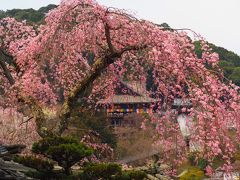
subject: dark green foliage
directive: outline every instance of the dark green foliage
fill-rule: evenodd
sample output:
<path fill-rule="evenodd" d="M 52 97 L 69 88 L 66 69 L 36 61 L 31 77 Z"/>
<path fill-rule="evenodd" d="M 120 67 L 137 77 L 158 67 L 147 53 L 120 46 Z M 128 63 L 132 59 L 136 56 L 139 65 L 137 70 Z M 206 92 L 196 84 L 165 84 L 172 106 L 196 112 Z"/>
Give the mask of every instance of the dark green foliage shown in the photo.
<path fill-rule="evenodd" d="M 0 19 L 4 18 L 5 16 L 6 18 L 6 15 L 4 11 L 0 10 Z"/>
<path fill-rule="evenodd" d="M 166 28 L 171 28 L 167 23 L 163 23 L 158 26 Z"/>
<path fill-rule="evenodd" d="M 33 168 L 39 171 L 45 172 L 49 171 L 53 171 L 52 170 L 54 166 L 53 163 L 47 160 L 45 160 L 31 156 L 15 156 L 14 159 L 14 161 L 24 165 L 28 167 Z"/>
<path fill-rule="evenodd" d="M 180 180 L 200 180 L 204 179 L 204 172 L 198 168 L 194 167 L 189 167 L 191 168 L 188 168 L 187 172 L 180 177 Z"/>
<path fill-rule="evenodd" d="M 199 41 L 195 41 L 194 43 L 195 47 L 195 53 L 199 59 L 200 57 L 201 59 L 202 55 L 201 45 Z"/>
<path fill-rule="evenodd" d="M 31 23 L 36 23 L 42 21 L 42 19 L 43 19 L 45 15 L 44 14 L 37 11 L 33 9 L 27 9 L 23 10 L 19 9 L 14 9 L 12 10 L 7 10 L 6 13 L 7 16 L 13 17 L 18 20 L 20 21 L 22 20 L 26 20 Z"/>
<path fill-rule="evenodd" d="M 122 173 L 121 167 L 119 165 L 110 163 L 108 164 L 92 164 L 87 166 L 82 170 L 84 171 L 81 176 L 82 179 L 89 180 L 96 180 L 101 178 L 105 180 L 115 179 L 113 178 L 115 177 L 119 177 Z"/>
<path fill-rule="evenodd" d="M 89 156 L 93 153 L 93 149 L 89 148 L 82 143 L 80 143 L 75 139 L 71 137 L 50 137 L 43 139 L 38 142 L 33 144 L 32 151 L 36 153 L 42 154 L 49 158 L 53 159 L 55 161 L 61 166 L 63 167 L 66 174 L 69 175 L 71 172 L 70 168 L 76 163 L 80 161 L 82 159 L 87 156 Z"/>
<path fill-rule="evenodd" d="M 201 170 L 205 170 L 205 169 L 209 163 L 207 163 L 209 162 L 205 159 L 202 158 L 198 160 L 198 164 L 197 165 Z"/>
<path fill-rule="evenodd" d="M 220 60 L 224 60 L 229 62 L 233 64 L 235 66 L 240 66 L 240 58 L 237 54 L 222 47 L 219 47 L 215 45 L 210 43 L 211 44 L 209 44 L 212 49 L 212 51 L 218 53 L 219 55 Z"/>
<path fill-rule="evenodd" d="M 157 25 L 163 28 L 163 30 L 169 31 L 173 32 L 175 30 L 173 29 L 166 23 L 161 23 L 163 24 Z"/>
<path fill-rule="evenodd" d="M 236 85 L 240 85 L 240 69 L 239 71 L 240 63 L 240 56 L 231 51 L 226 50 L 225 48 L 219 47 L 213 44 L 209 43 L 209 46 L 212 50 L 212 52 L 215 52 L 219 54 L 220 62 L 219 64 L 222 69 L 223 69 L 225 77 L 233 81 Z M 194 42 L 195 46 L 195 52 L 200 59 L 202 55 L 202 53 L 201 46 L 199 41 L 195 41 L 197 42 Z"/>
<path fill-rule="evenodd" d="M 6 17 L 12 17 L 18 20 L 19 21 L 25 20 L 29 23 L 35 23 L 39 24 L 43 23 L 45 15 L 52 9 L 57 7 L 56 5 L 50 4 L 49 6 L 43 7 L 38 10 L 30 9 L 17 9 L 7 10 L 6 12 L 2 11 L 0 11 L 0 19 Z"/>
<path fill-rule="evenodd" d="M 54 4 L 50 4 L 47 6 L 39 8 L 38 12 L 43 13 L 41 14 L 46 14 L 47 13 L 51 10 L 57 7 L 58 6 Z"/>
<path fill-rule="evenodd" d="M 34 143 L 32 147 L 32 151 L 35 153 L 42 154 L 46 154 L 48 150 L 51 146 L 57 146 L 61 144 L 78 144 L 78 142 L 75 138 L 71 137 L 59 137 L 55 136 L 53 137 L 48 137 L 41 140 L 36 143 Z"/>
<path fill-rule="evenodd" d="M 147 177 L 147 174 L 145 172 L 141 171 L 132 170 L 130 171 L 124 171 L 121 176 L 117 177 L 116 180 L 142 180 Z"/>
<path fill-rule="evenodd" d="M 61 166 L 65 169 L 66 174 L 69 174 L 69 168 L 79 161 L 85 157 L 90 155 L 92 154 L 92 150 L 87 148 L 85 145 L 81 144 L 61 144 L 59 145 L 50 147 L 48 151 L 47 150 L 47 154 Z"/>
<path fill-rule="evenodd" d="M 235 68 L 234 64 L 230 62 L 223 60 L 219 62 L 220 67 L 223 69 L 225 77 L 229 77 L 233 72 Z"/>
<path fill-rule="evenodd" d="M 47 172 L 37 171 L 29 171 L 25 173 L 23 173 L 27 176 L 35 179 L 46 180 L 64 179 L 67 179 L 64 177 L 68 177 L 66 175 L 59 173 L 58 174 L 51 171 Z"/>
<path fill-rule="evenodd" d="M 223 60 L 228 62 L 235 66 L 240 66 L 240 56 L 239 56 L 233 52 L 221 47 L 219 47 L 213 44 L 209 43 L 208 44 L 209 46 L 212 50 L 212 52 L 215 52 L 219 54 L 219 58 L 222 62 Z M 195 52 L 200 59 L 202 54 L 201 46 L 199 41 L 195 41 L 194 43 L 195 47 Z"/>
<path fill-rule="evenodd" d="M 213 52 L 215 52 L 219 54 L 220 62 L 220 67 L 223 69 L 225 77 L 226 77 L 231 80 L 237 85 L 239 86 L 240 84 L 240 56 L 231 51 L 229 51 L 221 47 L 218 47 L 212 44 L 210 44 L 210 48 L 211 47 Z"/>
<path fill-rule="evenodd" d="M 191 165 L 197 167 L 202 170 L 204 171 L 207 166 L 208 165 L 209 165 L 208 161 L 206 159 L 199 157 L 198 152 L 193 152 L 189 154 L 188 159 Z"/>
<path fill-rule="evenodd" d="M 24 174 L 27 176 L 33 178 L 46 180 L 50 179 L 54 179 L 56 176 L 55 172 L 54 174 L 53 171 L 54 165 L 51 161 L 47 160 L 45 160 L 31 156 L 15 156 L 13 160 L 16 162 L 28 167 L 38 170 L 36 171 L 29 171 Z"/>
<path fill-rule="evenodd" d="M 109 180 L 142 180 L 146 177 L 146 173 L 142 171 L 137 171 L 133 170 L 129 171 L 122 171 L 122 167 L 117 164 L 110 163 L 106 164 L 102 163 L 104 164 L 91 164 L 83 168 L 83 172 L 80 176 L 79 175 L 80 179 L 89 180 L 96 180 L 100 179 Z"/>
<path fill-rule="evenodd" d="M 37 179 L 44 180 L 79 180 L 79 175 L 68 175 L 58 172 L 42 172 L 36 171 L 38 172 L 34 171 L 29 171 L 25 173 L 26 176 Z"/>
<path fill-rule="evenodd" d="M 229 79 L 230 79 L 236 84 L 240 86 L 240 67 L 236 67 L 236 69 L 235 67 L 232 73 L 229 77 Z"/>
<path fill-rule="evenodd" d="M 41 172 L 36 171 L 38 172 L 33 171 L 29 171 L 25 173 L 25 175 L 32 178 L 41 179 L 48 179 L 49 175 L 49 174 Z"/>

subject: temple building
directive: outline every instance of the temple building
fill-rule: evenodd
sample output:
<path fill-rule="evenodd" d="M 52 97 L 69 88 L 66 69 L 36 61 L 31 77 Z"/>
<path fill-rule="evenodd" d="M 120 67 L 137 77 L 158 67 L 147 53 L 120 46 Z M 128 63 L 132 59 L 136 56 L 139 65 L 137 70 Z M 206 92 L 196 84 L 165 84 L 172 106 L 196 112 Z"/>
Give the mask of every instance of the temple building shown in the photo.
<path fill-rule="evenodd" d="M 130 120 L 128 115 L 133 114 L 143 113 L 147 113 L 152 112 L 157 102 L 155 99 L 149 97 L 146 89 L 146 85 L 138 82 L 128 82 L 119 80 L 118 85 L 118 86 L 115 91 L 115 94 L 111 96 L 106 99 L 99 101 L 98 103 L 105 108 L 106 108 L 107 116 L 112 126 L 116 127 L 117 126 L 133 126 L 137 124 L 139 122 L 135 122 L 135 120 Z"/>
<path fill-rule="evenodd" d="M 148 113 L 153 113 L 157 116 L 162 116 L 165 112 L 161 111 L 156 112 L 157 106 L 160 102 L 153 98 L 149 97 L 148 92 L 146 89 L 146 85 L 142 83 L 136 82 L 130 82 L 119 80 L 117 88 L 115 90 L 115 94 L 105 99 L 98 102 L 99 105 L 106 110 L 108 119 L 111 126 L 117 129 L 117 134 L 125 128 L 130 128 L 130 131 L 134 131 L 134 128 L 139 128 L 143 122 L 144 118 L 141 114 Z M 182 108 L 191 108 L 192 105 L 189 99 L 182 100 L 184 99 L 178 97 L 173 100 L 172 105 L 172 110 L 177 112 L 176 121 L 179 125 L 182 134 L 187 140 L 191 133 L 188 124 L 191 120 L 191 119 L 186 112 L 182 112 Z"/>

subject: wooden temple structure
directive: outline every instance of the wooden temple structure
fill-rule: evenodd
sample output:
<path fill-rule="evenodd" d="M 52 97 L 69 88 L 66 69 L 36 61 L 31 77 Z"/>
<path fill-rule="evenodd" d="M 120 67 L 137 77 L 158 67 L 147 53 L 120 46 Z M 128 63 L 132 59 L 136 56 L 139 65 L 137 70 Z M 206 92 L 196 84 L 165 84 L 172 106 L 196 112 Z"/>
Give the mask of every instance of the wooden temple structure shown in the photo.
<path fill-rule="evenodd" d="M 116 127 L 117 126 L 123 126 L 128 124 L 130 123 L 128 121 L 124 121 L 124 117 L 125 117 L 129 114 L 135 113 L 137 114 L 148 113 L 152 112 L 157 102 L 155 99 L 151 98 L 147 95 L 148 93 L 146 89 L 146 85 L 138 82 L 128 82 L 119 80 L 117 88 L 115 90 L 115 94 L 111 96 L 106 99 L 99 101 L 99 104 L 106 109 L 107 115 L 112 126 Z M 129 124 L 134 124 L 134 122 L 132 122 Z"/>
<path fill-rule="evenodd" d="M 157 108 L 158 101 L 148 96 L 148 92 L 144 83 L 124 81 L 118 80 L 120 82 L 117 82 L 118 86 L 115 90 L 115 94 L 111 96 L 106 99 L 99 101 L 98 103 L 102 108 L 106 109 L 107 114 L 110 124 L 114 127 L 126 127 L 133 126 L 138 127 L 141 122 L 142 117 L 137 114 L 152 113 L 156 113 L 155 111 Z M 192 104 L 190 100 L 188 99 L 183 100 L 182 98 L 175 98 L 172 104 L 172 110 L 177 112 L 178 116 L 177 114 L 176 121 L 179 123 L 183 136 L 187 137 L 190 133 L 187 125 L 186 124 L 187 120 L 189 117 L 186 112 L 182 112 L 181 110 L 183 107 L 190 108 Z M 161 116 L 161 114 L 157 113 L 157 115 Z"/>

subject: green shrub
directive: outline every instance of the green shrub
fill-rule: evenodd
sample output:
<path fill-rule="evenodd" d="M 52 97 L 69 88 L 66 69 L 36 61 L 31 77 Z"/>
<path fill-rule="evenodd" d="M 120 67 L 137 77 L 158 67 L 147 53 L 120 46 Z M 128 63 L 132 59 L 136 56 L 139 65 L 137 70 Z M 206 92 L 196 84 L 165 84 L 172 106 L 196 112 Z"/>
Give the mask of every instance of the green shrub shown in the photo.
<path fill-rule="evenodd" d="M 71 137 L 60 137 L 57 136 L 53 137 L 48 137 L 41 140 L 33 144 L 32 149 L 33 152 L 39 154 L 46 154 L 46 153 L 48 150 L 50 146 L 57 146 L 61 144 L 77 144 L 79 143 L 75 138 Z"/>
<path fill-rule="evenodd" d="M 234 154 L 233 161 L 240 161 L 240 151 L 238 151 Z"/>
<path fill-rule="evenodd" d="M 56 172 L 46 172 L 48 173 L 44 172 L 29 171 L 25 173 L 26 176 L 37 179 L 44 180 L 79 180 L 79 175 L 67 175 L 62 173 Z"/>
<path fill-rule="evenodd" d="M 28 167 L 33 168 L 39 171 L 45 172 L 50 171 L 52 171 L 54 166 L 53 163 L 47 160 L 42 160 L 42 159 L 31 156 L 15 156 L 13 160 L 18 163 L 22 164 Z"/>
<path fill-rule="evenodd" d="M 65 169 L 66 174 L 69 174 L 68 169 L 83 158 L 92 154 L 92 150 L 87 148 L 85 145 L 81 144 L 61 144 L 58 146 L 53 146 L 48 149 L 47 154 L 51 156 L 51 158 L 57 162 L 61 166 Z"/>
<path fill-rule="evenodd" d="M 61 178 L 62 173 L 61 175 L 60 173 L 60 175 L 50 171 L 50 172 L 34 171 L 29 171 L 25 173 L 23 173 L 27 176 L 35 179 L 46 180 L 60 179 L 64 179 L 65 178 Z"/>
<path fill-rule="evenodd" d="M 115 177 L 119 177 L 122 173 L 121 167 L 117 164 L 110 163 L 108 164 L 102 163 L 104 164 L 93 164 L 86 166 L 83 170 L 83 172 L 81 176 L 81 179 L 88 180 L 96 180 L 101 178 L 105 180 L 109 180 L 114 178 Z"/>
<path fill-rule="evenodd" d="M 188 155 L 188 159 L 190 163 L 192 166 L 196 166 L 200 168 L 202 170 L 204 170 L 207 166 L 209 164 L 207 160 L 201 157 L 199 157 L 199 152 L 193 152 Z"/>
<path fill-rule="evenodd" d="M 93 149 L 89 148 L 82 143 L 80 143 L 75 139 L 71 137 L 49 137 L 41 140 L 33 145 L 32 150 L 33 152 L 42 154 L 49 158 L 50 158 L 58 163 L 64 169 L 65 173 L 65 174 L 69 175 L 71 172 L 71 166 L 78 162 L 82 159 L 87 156 L 89 156 L 93 153 Z"/>
<path fill-rule="evenodd" d="M 192 167 L 188 169 L 187 172 L 180 176 L 180 180 L 202 180 L 204 177 L 204 173 L 201 169 L 194 167 Z"/>
<path fill-rule="evenodd" d="M 132 170 L 130 171 L 125 171 L 119 176 L 114 179 L 116 180 L 142 180 L 147 177 L 147 174 L 145 172 L 141 171 Z"/>

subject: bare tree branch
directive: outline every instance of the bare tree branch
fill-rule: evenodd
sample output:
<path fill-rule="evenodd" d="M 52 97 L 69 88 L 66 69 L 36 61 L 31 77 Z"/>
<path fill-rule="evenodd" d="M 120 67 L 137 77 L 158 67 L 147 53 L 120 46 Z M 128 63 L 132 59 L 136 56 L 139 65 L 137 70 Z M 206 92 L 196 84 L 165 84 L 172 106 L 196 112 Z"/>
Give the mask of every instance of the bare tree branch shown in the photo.
<path fill-rule="evenodd" d="M 20 126 L 28 122 L 32 119 L 34 118 L 32 117 L 28 118 L 26 121 L 20 122 L 22 123 L 18 126 Z"/>

